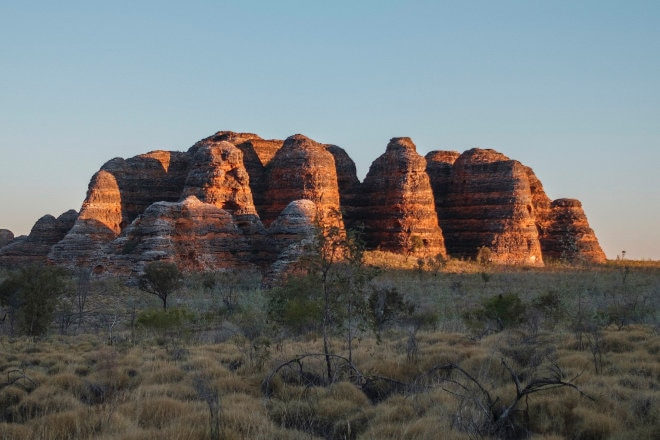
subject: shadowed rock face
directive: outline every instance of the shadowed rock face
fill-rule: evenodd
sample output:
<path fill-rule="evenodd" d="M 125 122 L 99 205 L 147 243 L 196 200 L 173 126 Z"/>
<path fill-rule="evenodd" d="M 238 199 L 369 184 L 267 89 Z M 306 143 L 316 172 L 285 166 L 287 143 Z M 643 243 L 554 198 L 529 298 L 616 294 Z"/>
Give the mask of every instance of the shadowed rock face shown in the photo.
<path fill-rule="evenodd" d="M 558 199 L 551 202 L 550 220 L 546 223 L 547 227 L 542 230 L 540 236 L 541 244 L 545 257 L 576 262 L 605 263 L 606 257 L 599 244 L 593 231 L 589 226 L 580 201 L 573 199 Z"/>
<path fill-rule="evenodd" d="M 413 253 L 420 256 L 446 256 L 443 236 L 438 223 L 432 190 L 426 170 L 426 160 L 417 153 L 414 143 L 408 138 L 393 138 L 389 143 L 385 153 L 375 160 L 359 190 L 359 194 L 354 200 L 354 223 L 363 223 L 366 242 L 369 247 L 400 253 Z"/>
<path fill-rule="evenodd" d="M 291 202 L 271 225 L 268 231 L 270 246 L 278 252 L 273 264 L 269 268 L 264 277 L 264 285 L 271 286 L 291 273 L 296 271 L 296 264 L 307 251 L 306 247 L 312 244 L 317 231 L 316 225 L 317 213 L 317 205 L 310 200 L 301 199 Z"/>
<path fill-rule="evenodd" d="M 155 151 L 127 159 L 113 158 L 92 177 L 79 216 L 73 210 L 56 219 L 48 215 L 39 220 L 28 237 L 14 238 L 10 231 L 0 230 L 0 266 L 47 260 L 70 267 L 91 267 L 100 272 L 136 275 L 147 262 L 161 259 L 175 261 L 185 270 L 210 270 L 254 264 L 270 275 L 284 274 L 305 249 L 305 243 L 313 239 L 317 226 L 363 227 L 368 247 L 421 256 L 447 255 L 472 258 L 483 245 L 490 249 L 492 261 L 509 264 L 543 265 L 543 257 L 602 263 L 606 259 L 578 201 L 569 199 L 551 201 L 531 169 L 493 150 L 474 149 L 464 152 L 434 151 L 421 158 L 410 138 L 392 138 L 384 154 L 374 161 L 363 184 L 358 181 L 355 164 L 340 146 L 322 145 L 302 135 L 293 135 L 285 141 L 263 139 L 255 134 L 221 131 L 194 144 L 187 152 Z"/>
<path fill-rule="evenodd" d="M 430 151 L 425 157 L 427 164 L 426 171 L 429 176 L 434 196 L 434 197 L 437 212 L 444 206 L 451 179 L 454 163 L 461 153 L 454 151 Z"/>
<path fill-rule="evenodd" d="M 52 246 L 61 240 L 72 227 L 78 214 L 75 210 L 69 210 L 56 218 L 51 215 L 46 215 L 40 218 L 32 228 L 29 235 L 15 240 L 0 248 L 0 265 L 9 266 L 15 266 L 34 263 L 45 263 Z"/>
<path fill-rule="evenodd" d="M 322 145 L 302 135 L 295 135 L 288 138 L 272 159 L 267 169 L 265 178 L 266 190 L 263 209 L 260 213 L 264 225 L 269 226 L 292 201 L 303 199 L 313 201 L 317 207 L 318 223 L 324 226 L 335 226 L 343 228 L 343 222 L 340 211 L 340 201 L 336 167 L 333 155 Z"/>
<path fill-rule="evenodd" d="M 250 183 L 250 187 L 252 191 L 253 199 L 257 212 L 261 213 L 264 208 L 264 199 L 266 191 L 265 171 L 268 166 L 275 155 L 283 145 L 283 141 L 277 140 L 251 139 L 236 145 L 243 153 L 243 163 L 249 175 Z"/>
<path fill-rule="evenodd" d="M 14 240 L 14 235 L 11 230 L 5 229 L 0 229 L 0 248 L 4 247 L 12 241 Z"/>
<path fill-rule="evenodd" d="M 346 228 L 357 228 L 355 208 L 356 204 L 355 198 L 359 196 L 360 186 L 360 182 L 357 176 L 357 172 L 355 163 L 348 155 L 344 149 L 335 145 L 326 145 L 326 150 L 333 155 L 335 162 L 341 209 L 343 215 Z"/>

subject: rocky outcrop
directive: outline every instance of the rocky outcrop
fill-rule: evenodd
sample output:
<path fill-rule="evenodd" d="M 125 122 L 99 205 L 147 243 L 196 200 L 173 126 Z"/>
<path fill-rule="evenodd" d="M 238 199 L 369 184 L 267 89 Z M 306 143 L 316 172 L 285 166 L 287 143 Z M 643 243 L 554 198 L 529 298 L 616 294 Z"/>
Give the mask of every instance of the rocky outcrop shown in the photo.
<path fill-rule="evenodd" d="M 203 145 L 196 149 L 192 161 L 181 197 L 186 198 L 193 195 L 202 202 L 209 203 L 229 212 L 243 230 L 254 233 L 263 232 L 263 228 L 254 205 L 249 176 L 244 165 L 242 151 L 233 144 L 226 141 L 220 141 Z"/>
<path fill-rule="evenodd" d="M 551 211 L 549 220 L 539 234 L 544 257 L 572 262 L 601 263 L 606 262 L 606 257 L 599 244 L 593 231 L 590 227 L 580 201 L 573 199 L 556 199 L 551 204 Z"/>
<path fill-rule="evenodd" d="M 5 229 L 0 229 L 0 248 L 4 247 L 12 241 L 14 240 L 14 235 L 11 230 Z"/>
<path fill-rule="evenodd" d="M 284 141 L 263 139 L 256 134 L 221 131 L 194 144 L 185 152 L 155 151 L 127 159 L 115 158 L 104 164 L 91 180 L 79 215 L 72 211 L 57 219 L 47 216 L 39 220 L 28 237 L 14 238 L 10 231 L 0 230 L 0 266 L 45 260 L 71 267 L 93 267 L 96 273 L 137 274 L 147 262 L 161 259 L 176 261 L 183 270 L 212 270 L 253 264 L 269 275 L 282 276 L 296 261 L 316 234 L 316 227 L 337 227 L 343 235 L 344 226 L 363 229 L 367 247 L 411 255 L 474 258 L 481 247 L 489 248 L 491 261 L 506 264 L 543 265 L 543 258 L 593 262 L 604 262 L 604 255 L 578 201 L 567 199 L 551 201 L 533 170 L 493 150 L 473 149 L 460 154 L 454 151 L 434 151 L 421 158 L 410 138 L 392 138 L 384 154 L 374 161 L 363 184 L 357 178 L 355 163 L 340 146 L 320 144 L 302 135 L 293 135 Z"/>
<path fill-rule="evenodd" d="M 427 164 L 426 171 L 429 177 L 433 192 L 436 209 L 439 215 L 440 211 L 444 205 L 450 185 L 453 168 L 453 165 L 461 153 L 454 151 L 431 151 L 425 157 Z"/>
<path fill-rule="evenodd" d="M 367 246 L 393 252 L 427 256 L 446 255 L 445 245 L 435 209 L 434 198 L 429 178 L 426 172 L 426 160 L 417 153 L 415 145 L 410 138 L 393 138 L 389 143 L 385 153 L 373 162 L 354 202 L 355 222 L 363 224 Z"/>
<path fill-rule="evenodd" d="M 194 196 L 190 196 L 181 202 L 155 202 L 117 238 L 104 246 L 105 252 L 96 256 L 90 263 L 96 273 L 109 272 L 116 274 L 134 275 L 140 272 L 146 263 L 158 260 L 175 261 L 181 270 L 194 271 L 216 270 L 250 265 L 251 246 L 230 212 L 213 204 L 201 202 Z"/>
<path fill-rule="evenodd" d="M 343 222 L 340 210 L 340 202 L 337 175 L 334 157 L 324 146 L 300 134 L 288 138 L 274 156 L 267 169 L 265 178 L 266 188 L 263 210 L 260 214 L 264 225 L 269 226 L 292 201 L 303 199 L 313 201 L 317 208 L 317 222 L 323 226 L 334 226 L 343 228 Z"/>
<path fill-rule="evenodd" d="M 60 243 L 53 247 L 50 257 L 55 263 L 86 267 L 103 252 L 104 244 L 113 239 L 152 204 L 159 201 L 173 202 L 179 200 L 188 173 L 190 158 L 187 153 L 162 151 L 155 151 L 128 159 L 116 158 L 108 161 L 92 178 L 77 221 L 72 229 Z"/>
<path fill-rule="evenodd" d="M 61 240 L 73 226 L 78 214 L 75 210 L 69 210 L 56 218 L 51 215 L 46 215 L 40 218 L 32 228 L 30 234 L 26 237 L 14 240 L 10 243 L 0 249 L 0 265 L 5 266 L 16 266 L 35 263 L 42 263 L 46 262 L 48 253 L 50 252 L 52 246 Z"/>
<path fill-rule="evenodd" d="M 310 200 L 297 200 L 290 203 L 281 213 L 268 229 L 269 241 L 272 247 L 277 253 L 273 263 L 269 268 L 264 278 L 264 284 L 269 287 L 288 274 L 296 270 L 295 264 L 305 252 L 309 251 L 308 247 L 312 244 L 317 231 L 316 227 L 317 207 L 315 203 Z"/>
<path fill-rule="evenodd" d="M 264 207 L 264 199 L 266 190 L 265 173 L 266 169 L 277 152 L 282 146 L 284 141 L 278 140 L 264 140 L 260 139 L 251 139 L 237 144 L 237 146 L 243 153 L 243 162 L 250 179 L 250 186 L 253 196 L 254 204 L 258 212 L 261 213 Z"/>
<path fill-rule="evenodd" d="M 453 256 L 464 258 L 475 258 L 482 247 L 488 247 L 491 261 L 503 264 L 543 265 L 543 259 L 535 221 L 532 193 L 526 167 L 493 150 L 471 149 L 460 155 L 453 164 L 450 181 L 445 193 L 438 196 L 442 201 L 439 213 L 440 223 L 444 233 L 448 253 Z"/>
<path fill-rule="evenodd" d="M 344 217 L 345 227 L 354 229 L 360 227 L 356 220 L 355 206 L 357 206 L 356 197 L 359 197 L 360 186 L 360 182 L 357 176 L 357 171 L 355 163 L 341 147 L 334 145 L 326 145 L 327 151 L 331 153 L 335 161 L 338 188 L 340 200 L 341 211 Z"/>

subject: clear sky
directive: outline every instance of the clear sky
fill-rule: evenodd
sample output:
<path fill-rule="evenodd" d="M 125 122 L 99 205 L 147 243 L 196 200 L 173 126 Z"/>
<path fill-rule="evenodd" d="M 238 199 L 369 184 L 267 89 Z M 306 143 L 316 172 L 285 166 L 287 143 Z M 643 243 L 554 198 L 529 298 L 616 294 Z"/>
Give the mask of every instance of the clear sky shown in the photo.
<path fill-rule="evenodd" d="M 554 0 L 489 1 L 288 0 L 268 1 L 0 1 L 0 227 L 25 235 L 39 217 L 81 207 L 90 177 L 106 161 L 116 156 L 129 157 L 155 149 L 185 150 L 195 142 L 219 130 L 252 131 L 265 138 L 283 138 L 299 132 L 321 142 L 341 145 L 356 161 L 361 179 L 392 136 L 411 136 L 421 154 L 437 149 L 493 148 L 533 168 L 551 198 L 579 198 L 609 259 L 626 250 L 628 258 L 660 259 L 660 1 Z"/>

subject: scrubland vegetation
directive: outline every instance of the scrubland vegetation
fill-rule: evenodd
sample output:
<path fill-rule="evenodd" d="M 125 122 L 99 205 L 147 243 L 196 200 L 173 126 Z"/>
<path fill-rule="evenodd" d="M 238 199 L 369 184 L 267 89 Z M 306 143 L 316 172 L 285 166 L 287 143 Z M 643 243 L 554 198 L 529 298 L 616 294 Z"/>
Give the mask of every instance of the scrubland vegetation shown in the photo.
<path fill-rule="evenodd" d="M 551 264 L 542 269 L 506 268 L 461 261 L 419 260 L 373 252 L 363 256 L 367 265 L 331 264 L 323 280 L 323 260 L 315 268 L 316 276 L 296 277 L 276 289 L 261 289 L 259 274 L 245 271 L 185 275 L 182 287 L 168 295 L 166 310 L 163 299 L 112 279 L 94 280 L 83 272 L 62 277 L 65 287 L 41 332 L 42 313 L 30 321 L 12 289 L 18 279 L 14 273 L 0 272 L 3 322 L 0 340 L 0 439 L 433 439 L 442 438 L 629 439 L 660 438 L 660 263 L 620 261 L 594 267 Z"/>

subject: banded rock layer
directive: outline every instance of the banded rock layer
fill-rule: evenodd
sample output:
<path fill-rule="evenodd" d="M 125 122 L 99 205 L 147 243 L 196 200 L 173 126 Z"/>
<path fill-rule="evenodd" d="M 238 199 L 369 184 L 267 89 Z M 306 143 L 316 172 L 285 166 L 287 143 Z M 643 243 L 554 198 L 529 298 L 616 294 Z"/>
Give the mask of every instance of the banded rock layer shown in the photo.
<path fill-rule="evenodd" d="M 426 160 L 417 153 L 415 144 L 408 138 L 393 138 L 389 143 L 385 153 L 374 161 L 364 181 L 359 187 L 357 196 L 353 200 L 354 223 L 363 224 L 365 237 L 368 247 L 399 253 L 410 253 L 421 256 L 439 256 L 446 257 L 446 253 L 443 235 L 438 224 L 438 219 L 435 209 L 434 197 L 426 167 Z"/>
<path fill-rule="evenodd" d="M 361 228 L 369 248 L 421 256 L 475 257 L 480 248 L 489 247 L 492 260 L 499 263 L 542 265 L 544 257 L 599 262 L 606 259 L 578 201 L 567 199 L 551 201 L 531 169 L 492 150 L 473 149 L 465 152 L 435 151 L 420 157 L 411 138 L 392 138 L 384 154 L 374 161 L 364 182 L 358 181 L 355 164 L 341 147 L 321 144 L 299 134 L 284 140 L 265 140 L 255 134 L 221 131 L 196 143 L 185 152 L 155 151 L 127 159 L 115 158 L 104 164 L 92 178 L 79 214 L 69 212 L 62 218 L 45 217 L 36 224 L 30 236 L 16 239 L 5 233 L 0 251 L 0 264 L 45 260 L 70 267 L 81 266 L 94 268 L 96 273 L 137 274 L 149 260 L 173 260 L 185 270 L 211 270 L 253 265 L 267 274 L 279 274 L 298 257 L 305 241 L 313 240 L 316 227 Z"/>

